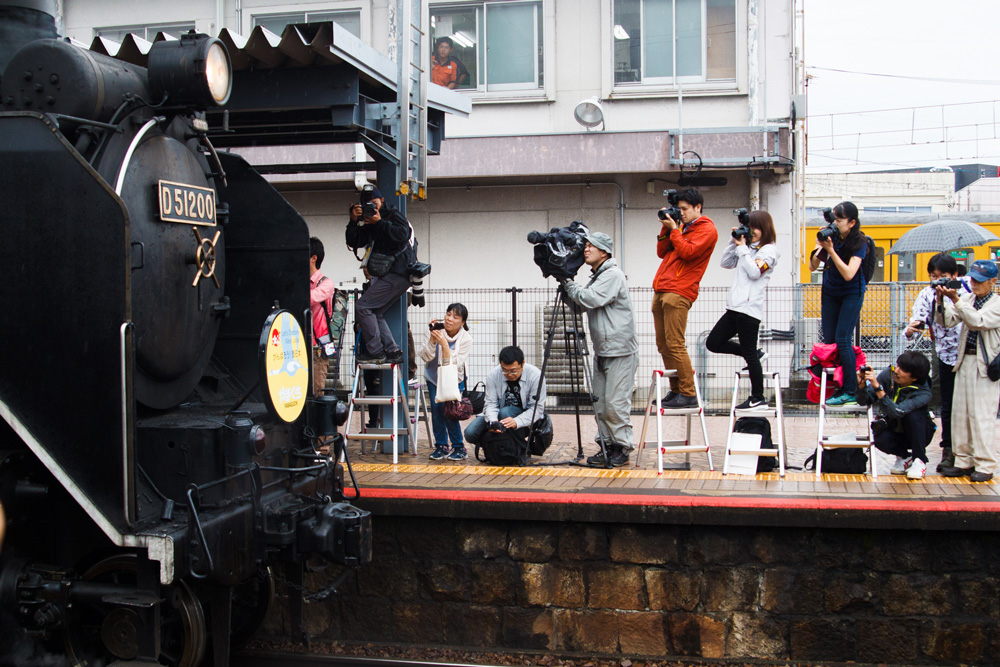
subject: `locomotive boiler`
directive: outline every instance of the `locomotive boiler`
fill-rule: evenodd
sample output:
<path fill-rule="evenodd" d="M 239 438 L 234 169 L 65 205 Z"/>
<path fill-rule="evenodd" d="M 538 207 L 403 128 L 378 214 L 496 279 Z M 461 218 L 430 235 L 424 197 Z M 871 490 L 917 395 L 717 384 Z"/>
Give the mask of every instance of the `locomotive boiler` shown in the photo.
<path fill-rule="evenodd" d="M 2 76 L 0 83 L 0 289 L 0 499 L 0 664 L 32 664 L 46 651 L 66 654 L 73 664 L 99 665 L 119 661 L 183 665 L 228 664 L 231 643 L 246 639 L 262 621 L 273 591 L 273 575 L 301 583 L 303 559 L 314 556 L 344 567 L 363 564 L 371 559 L 371 516 L 346 502 L 343 469 L 337 461 L 345 408 L 332 396 L 311 396 L 307 224 L 241 156 L 216 150 L 208 137 L 207 109 L 224 106 L 233 86 L 228 51 L 219 40 L 194 34 L 152 45 L 147 68 L 129 64 L 54 38 L 54 22 L 48 13 L 0 0 Z M 20 21 L 22 45 L 12 49 L 9 28 Z M 327 444 L 334 457 L 318 453 Z"/>

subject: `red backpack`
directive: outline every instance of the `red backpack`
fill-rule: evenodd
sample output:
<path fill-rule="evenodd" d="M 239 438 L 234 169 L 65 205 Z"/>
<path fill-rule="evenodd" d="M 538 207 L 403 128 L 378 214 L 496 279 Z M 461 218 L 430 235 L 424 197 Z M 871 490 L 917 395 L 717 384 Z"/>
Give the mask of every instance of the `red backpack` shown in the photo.
<path fill-rule="evenodd" d="M 821 400 L 825 400 L 835 394 L 843 384 L 843 367 L 839 365 L 836 343 L 815 343 L 810 354 L 810 364 L 809 368 L 810 380 L 807 390 L 806 397 L 809 402 L 818 404 Z M 820 397 L 821 375 L 823 368 L 835 368 L 832 381 L 827 383 L 827 391 L 826 396 Z M 860 347 L 854 346 L 854 350 L 856 357 L 856 366 L 855 370 L 866 364 L 866 356 Z"/>

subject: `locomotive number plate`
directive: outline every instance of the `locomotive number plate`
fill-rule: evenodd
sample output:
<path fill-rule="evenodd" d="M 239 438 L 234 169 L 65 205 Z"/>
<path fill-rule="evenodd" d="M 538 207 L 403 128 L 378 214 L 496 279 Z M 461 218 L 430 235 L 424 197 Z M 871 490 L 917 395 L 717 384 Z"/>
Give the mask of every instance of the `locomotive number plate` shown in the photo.
<path fill-rule="evenodd" d="M 160 219 L 167 222 L 174 222 L 198 225 L 215 226 L 216 220 L 215 193 L 213 189 L 161 180 L 158 183 L 158 192 Z"/>

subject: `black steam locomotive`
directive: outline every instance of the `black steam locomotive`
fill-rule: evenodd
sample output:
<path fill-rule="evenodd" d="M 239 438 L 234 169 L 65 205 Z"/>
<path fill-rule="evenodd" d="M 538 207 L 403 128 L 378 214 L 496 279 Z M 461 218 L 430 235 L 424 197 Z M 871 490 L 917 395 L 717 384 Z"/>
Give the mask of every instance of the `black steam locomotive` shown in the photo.
<path fill-rule="evenodd" d="M 45 650 L 68 656 L 71 664 L 101 665 L 121 660 L 174 665 L 228 664 L 231 643 L 246 639 L 263 620 L 273 590 L 272 573 L 301 584 L 303 559 L 314 555 L 340 565 L 360 565 L 371 559 L 371 516 L 346 502 L 337 426 L 346 414 L 334 396 L 310 396 L 311 323 L 308 290 L 308 228 L 291 206 L 239 156 L 216 151 L 207 135 L 206 109 L 224 104 L 232 88 L 228 53 L 220 41 L 196 34 L 154 44 L 145 69 L 51 38 L 55 23 L 43 12 L 0 4 L 0 58 L 8 60 L 0 81 L 0 354 L 0 523 L 0 631 L 0 664 L 33 664 Z M 25 43 L 14 53 L 11 33 Z M 319 454 L 325 443 L 333 456 Z"/>

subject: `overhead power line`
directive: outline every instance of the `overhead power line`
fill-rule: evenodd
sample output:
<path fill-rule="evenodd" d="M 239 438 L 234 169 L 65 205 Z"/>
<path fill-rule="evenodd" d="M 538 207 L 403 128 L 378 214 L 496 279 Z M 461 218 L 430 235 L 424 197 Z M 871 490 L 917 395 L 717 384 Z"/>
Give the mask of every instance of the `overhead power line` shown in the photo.
<path fill-rule="evenodd" d="M 806 70 L 815 70 L 866 76 L 899 79 L 958 84 L 981 85 L 989 85 L 993 86 L 1000 85 L 1000 80 L 968 79 L 947 78 L 904 75 L 856 71 L 815 66 L 807 66 Z"/>

